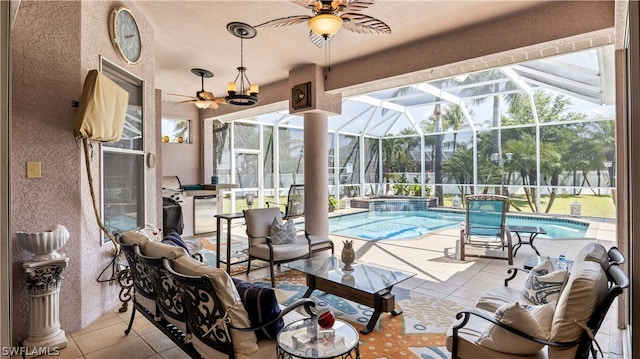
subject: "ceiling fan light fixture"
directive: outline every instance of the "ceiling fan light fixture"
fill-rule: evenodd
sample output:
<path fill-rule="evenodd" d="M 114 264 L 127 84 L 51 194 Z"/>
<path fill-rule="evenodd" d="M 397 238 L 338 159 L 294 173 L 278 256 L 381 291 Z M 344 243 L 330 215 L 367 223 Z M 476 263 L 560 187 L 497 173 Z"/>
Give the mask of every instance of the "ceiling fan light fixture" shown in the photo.
<path fill-rule="evenodd" d="M 320 36 L 327 37 L 333 36 L 335 34 L 339 31 L 343 23 L 343 19 L 341 17 L 331 14 L 318 14 L 308 20 L 308 25 L 314 33 Z"/>
<path fill-rule="evenodd" d="M 251 84 L 246 75 L 247 68 L 243 65 L 243 40 L 246 38 L 252 38 L 256 36 L 257 32 L 253 27 L 247 24 L 238 22 L 233 22 L 228 24 L 227 25 L 227 30 L 232 34 L 241 39 L 241 52 L 240 54 L 241 66 L 237 68 L 238 74 L 233 82 L 229 82 L 227 88 L 228 95 L 225 98 L 226 102 L 234 105 L 245 106 L 253 105 L 259 102 L 258 94 L 259 88 L 257 84 Z"/>
<path fill-rule="evenodd" d="M 199 101 L 195 101 L 195 106 L 200 109 L 205 109 L 210 107 L 211 103 L 211 101 L 201 100 L 197 100 Z"/>

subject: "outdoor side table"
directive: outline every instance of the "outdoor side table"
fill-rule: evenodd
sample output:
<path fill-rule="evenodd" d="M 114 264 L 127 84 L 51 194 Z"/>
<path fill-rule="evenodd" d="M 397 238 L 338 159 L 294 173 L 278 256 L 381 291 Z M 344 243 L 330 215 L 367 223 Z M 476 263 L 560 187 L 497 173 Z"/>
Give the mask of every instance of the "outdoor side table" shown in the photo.
<path fill-rule="evenodd" d="M 508 226 L 509 231 L 515 233 L 519 242 L 513 247 L 513 256 L 515 257 L 519 248 L 524 244 L 529 244 L 538 256 L 540 256 L 540 253 L 534 245 L 534 239 L 540 234 L 548 234 L 543 228 L 535 226 Z M 529 242 L 523 242 L 521 237 L 521 233 L 529 233 Z"/>
<path fill-rule="evenodd" d="M 226 214 L 215 214 L 217 228 L 216 233 L 216 267 L 220 269 L 220 264 L 222 263 L 226 264 L 226 272 L 230 275 L 231 267 L 231 222 L 236 219 L 244 218 L 244 213 L 230 213 Z M 227 235 L 226 237 L 227 245 L 226 252 L 227 256 L 225 260 L 221 260 L 221 254 L 220 256 L 221 248 L 221 241 L 222 219 L 226 220 Z"/>
<path fill-rule="evenodd" d="M 346 322 L 337 319 L 332 329 L 324 330 L 319 328 L 317 322 L 317 318 L 308 318 L 293 322 L 283 328 L 278 335 L 277 339 L 276 352 L 278 359 L 288 359 L 292 358 L 313 359 L 325 358 L 360 359 L 359 346 L 359 335 L 356 329 Z"/>

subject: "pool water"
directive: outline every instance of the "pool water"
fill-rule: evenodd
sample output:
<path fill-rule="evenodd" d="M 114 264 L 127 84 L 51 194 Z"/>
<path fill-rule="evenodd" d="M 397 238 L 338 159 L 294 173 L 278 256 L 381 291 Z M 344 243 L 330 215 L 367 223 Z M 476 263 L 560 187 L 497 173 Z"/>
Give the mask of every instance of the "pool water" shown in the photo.
<path fill-rule="evenodd" d="M 370 240 L 407 239 L 416 238 L 440 229 L 452 229 L 459 228 L 460 223 L 465 221 L 465 215 L 461 213 L 434 211 L 370 211 L 333 217 L 329 219 L 329 231 L 333 234 L 360 238 Z M 534 217 L 512 216 L 507 215 L 507 225 L 530 226 L 538 226 L 543 228 L 547 233 L 536 238 L 567 238 L 584 237 L 589 224 L 563 219 L 558 219 L 543 217 Z"/>

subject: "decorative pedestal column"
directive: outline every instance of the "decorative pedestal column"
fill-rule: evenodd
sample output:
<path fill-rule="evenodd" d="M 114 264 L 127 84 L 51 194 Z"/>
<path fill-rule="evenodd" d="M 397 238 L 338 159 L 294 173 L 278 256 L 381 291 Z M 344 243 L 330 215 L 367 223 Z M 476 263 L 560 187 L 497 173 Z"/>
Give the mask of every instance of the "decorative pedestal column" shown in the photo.
<path fill-rule="evenodd" d="M 23 346 L 30 348 L 40 349 L 45 347 L 61 349 L 66 347 L 67 343 L 64 331 L 60 329 L 59 312 L 59 302 L 60 286 L 62 278 L 62 273 L 68 263 L 68 257 L 64 256 L 60 258 L 42 261 L 26 262 L 24 264 L 26 278 L 30 300 L 30 328 L 28 334 L 28 338 L 23 342 Z"/>

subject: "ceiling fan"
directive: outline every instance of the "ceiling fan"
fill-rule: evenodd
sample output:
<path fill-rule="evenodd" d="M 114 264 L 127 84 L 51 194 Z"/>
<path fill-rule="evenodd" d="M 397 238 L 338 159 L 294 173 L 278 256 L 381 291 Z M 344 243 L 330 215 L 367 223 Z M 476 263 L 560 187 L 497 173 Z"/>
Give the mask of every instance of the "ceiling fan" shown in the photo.
<path fill-rule="evenodd" d="M 219 106 L 219 104 L 227 104 L 224 98 L 215 97 L 213 93 L 204 90 L 204 78 L 210 78 L 214 76 L 213 73 L 207 70 L 198 68 L 194 68 L 190 70 L 194 74 L 201 77 L 202 89 L 196 93 L 196 97 L 177 94 L 169 94 L 175 96 L 190 97 L 190 99 L 178 102 L 179 103 L 185 103 L 190 102 L 194 103 L 197 108 L 202 109 L 217 109 Z"/>
<path fill-rule="evenodd" d="M 273 28 L 291 25 L 306 22 L 311 29 L 309 36 L 311 40 L 316 46 L 321 47 L 328 43 L 332 36 L 342 27 L 350 31 L 358 33 L 381 34 L 391 34 L 391 29 L 387 24 L 380 20 L 360 12 L 376 2 L 375 0 L 290 0 L 295 4 L 312 10 L 313 15 L 298 15 L 285 17 L 271 20 L 255 26 L 255 28 Z"/>

